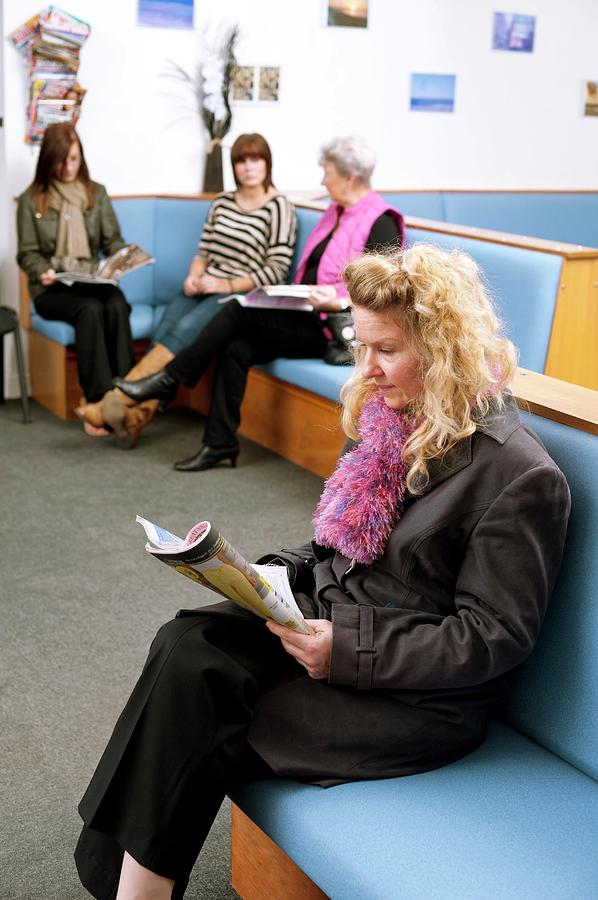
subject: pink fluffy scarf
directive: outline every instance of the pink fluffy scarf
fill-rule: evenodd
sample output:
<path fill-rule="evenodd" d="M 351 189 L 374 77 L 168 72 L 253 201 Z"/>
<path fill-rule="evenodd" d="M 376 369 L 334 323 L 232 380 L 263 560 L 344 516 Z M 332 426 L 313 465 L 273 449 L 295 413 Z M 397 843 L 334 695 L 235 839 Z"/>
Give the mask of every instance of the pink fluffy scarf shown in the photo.
<path fill-rule="evenodd" d="M 322 546 L 336 549 L 347 557 L 367 565 L 382 556 L 391 532 L 401 516 L 406 488 L 405 482 L 407 470 L 402 454 L 404 444 L 414 428 L 400 413 L 387 407 L 382 396 L 378 393 L 363 405 L 359 422 L 360 443 L 340 459 L 333 474 L 326 482 L 313 519 L 316 541 Z"/>

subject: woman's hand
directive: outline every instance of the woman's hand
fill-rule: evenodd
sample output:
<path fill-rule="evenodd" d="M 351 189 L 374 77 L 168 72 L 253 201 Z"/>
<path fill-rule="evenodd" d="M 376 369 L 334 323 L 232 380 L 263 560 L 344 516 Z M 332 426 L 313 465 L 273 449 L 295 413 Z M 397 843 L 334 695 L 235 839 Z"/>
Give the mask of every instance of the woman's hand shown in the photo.
<path fill-rule="evenodd" d="M 331 285 L 313 285 L 308 300 L 316 311 L 338 311 L 343 308 L 342 301 L 337 296 L 335 287 Z"/>
<path fill-rule="evenodd" d="M 50 268 L 41 274 L 39 278 L 40 283 L 44 286 L 49 286 L 55 283 L 56 279 L 56 273 L 54 269 Z"/>
<path fill-rule="evenodd" d="M 201 276 L 196 276 L 190 273 L 186 278 L 183 285 L 183 293 L 189 297 L 194 296 L 202 292 L 200 286 Z"/>
<path fill-rule="evenodd" d="M 203 274 L 200 279 L 200 292 L 206 294 L 231 293 L 229 280 L 216 277 L 208 274 Z"/>
<path fill-rule="evenodd" d="M 329 620 L 306 620 L 314 630 L 314 635 L 304 635 L 270 620 L 266 620 L 266 625 L 271 632 L 280 638 L 285 651 L 295 658 L 297 662 L 305 668 L 311 678 L 318 679 L 327 678 L 329 673 L 332 645 L 332 636 L 333 626 Z"/>

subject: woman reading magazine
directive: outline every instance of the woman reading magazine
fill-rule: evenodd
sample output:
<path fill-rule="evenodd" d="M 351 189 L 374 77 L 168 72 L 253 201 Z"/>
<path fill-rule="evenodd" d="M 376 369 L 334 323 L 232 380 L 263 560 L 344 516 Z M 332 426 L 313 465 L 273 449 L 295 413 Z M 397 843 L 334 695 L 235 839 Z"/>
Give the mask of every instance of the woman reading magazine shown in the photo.
<path fill-rule="evenodd" d="M 113 378 L 127 373 L 135 361 L 129 319 L 130 308 L 122 291 L 116 285 L 75 282 L 66 285 L 56 278 L 59 271 L 91 271 L 99 261 L 101 252 L 108 257 L 126 246 L 105 187 L 91 180 L 78 134 L 70 123 L 49 125 L 44 134 L 33 182 L 19 198 L 17 214 L 18 248 L 17 261 L 28 277 L 30 295 L 37 312 L 42 318 L 66 322 L 74 327 L 79 381 L 84 394 L 82 402 L 99 400 L 111 387 Z M 97 434 L 97 429 L 88 424 L 89 434 Z"/>
<path fill-rule="evenodd" d="M 314 516 L 315 538 L 307 547 L 275 553 L 261 561 L 286 563 L 297 603 L 315 632 L 308 636 L 260 619 L 226 601 L 181 613 L 158 631 L 140 678 L 122 714 L 79 808 L 85 824 L 75 855 L 81 880 L 95 898 L 183 898 L 190 871 L 226 792 L 241 779 L 284 776 L 326 786 L 357 779 L 373 779 L 425 772 L 461 758 L 483 742 L 489 708 L 504 691 L 507 674 L 533 650 L 560 564 L 570 504 L 567 481 L 536 437 L 522 425 L 509 385 L 516 364 L 513 346 L 503 337 L 474 262 L 463 254 L 420 245 L 391 255 L 359 257 L 345 269 L 358 340 L 355 374 L 342 391 L 343 421 L 350 442 L 325 488 Z"/>

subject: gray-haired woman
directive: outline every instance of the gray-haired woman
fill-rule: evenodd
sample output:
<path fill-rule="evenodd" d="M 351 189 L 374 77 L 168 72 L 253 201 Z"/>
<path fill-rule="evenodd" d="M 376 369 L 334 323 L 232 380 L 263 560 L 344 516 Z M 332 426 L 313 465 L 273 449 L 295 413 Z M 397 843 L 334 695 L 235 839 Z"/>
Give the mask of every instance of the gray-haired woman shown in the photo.
<path fill-rule="evenodd" d="M 211 321 L 196 340 L 156 374 L 137 381 L 115 380 L 115 385 L 137 403 L 152 399 L 168 400 L 179 383 L 194 386 L 215 358 L 216 364 L 211 404 L 200 450 L 193 457 L 174 463 L 177 471 L 203 471 L 229 459 L 234 466 L 238 452 L 236 435 L 248 370 L 252 365 L 268 362 L 278 357 L 297 358 L 322 358 L 331 335 L 327 325 L 327 313 L 345 309 L 348 305 L 347 290 L 341 279 L 342 267 L 365 250 L 404 243 L 403 217 L 370 188 L 369 183 L 375 160 L 373 152 L 361 138 L 338 138 L 323 147 L 320 161 L 324 169 L 323 183 L 333 200 L 308 238 L 294 281 L 313 286 L 309 299 L 315 311 L 314 315 L 288 310 L 244 308 L 233 300 Z"/>

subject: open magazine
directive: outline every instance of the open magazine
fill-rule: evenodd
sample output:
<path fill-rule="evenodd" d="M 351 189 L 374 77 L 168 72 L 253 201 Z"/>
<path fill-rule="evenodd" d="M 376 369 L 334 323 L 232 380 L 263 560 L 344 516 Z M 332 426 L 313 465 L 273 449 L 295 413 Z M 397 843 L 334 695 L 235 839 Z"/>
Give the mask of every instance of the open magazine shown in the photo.
<path fill-rule="evenodd" d="M 90 272 L 56 272 L 56 280 L 68 285 L 78 282 L 116 285 L 123 276 L 143 266 L 155 263 L 155 258 L 149 254 L 137 245 L 131 244 L 120 249 L 110 256 L 98 262 Z"/>
<path fill-rule="evenodd" d="M 231 544 L 207 521 L 198 522 L 183 540 L 138 515 L 135 520 L 143 526 L 148 540 L 145 550 L 183 575 L 265 619 L 269 618 L 300 633 L 309 634 L 313 633 L 297 605 L 290 587 L 286 566 L 278 566 L 249 564 Z"/>
<path fill-rule="evenodd" d="M 246 294 L 233 294 L 222 298 L 219 302 L 226 302 L 231 299 L 236 299 L 242 306 L 258 308 L 270 308 L 309 311 L 313 310 L 313 306 L 307 301 L 312 289 L 310 285 L 282 285 L 269 285 L 256 288 Z"/>

